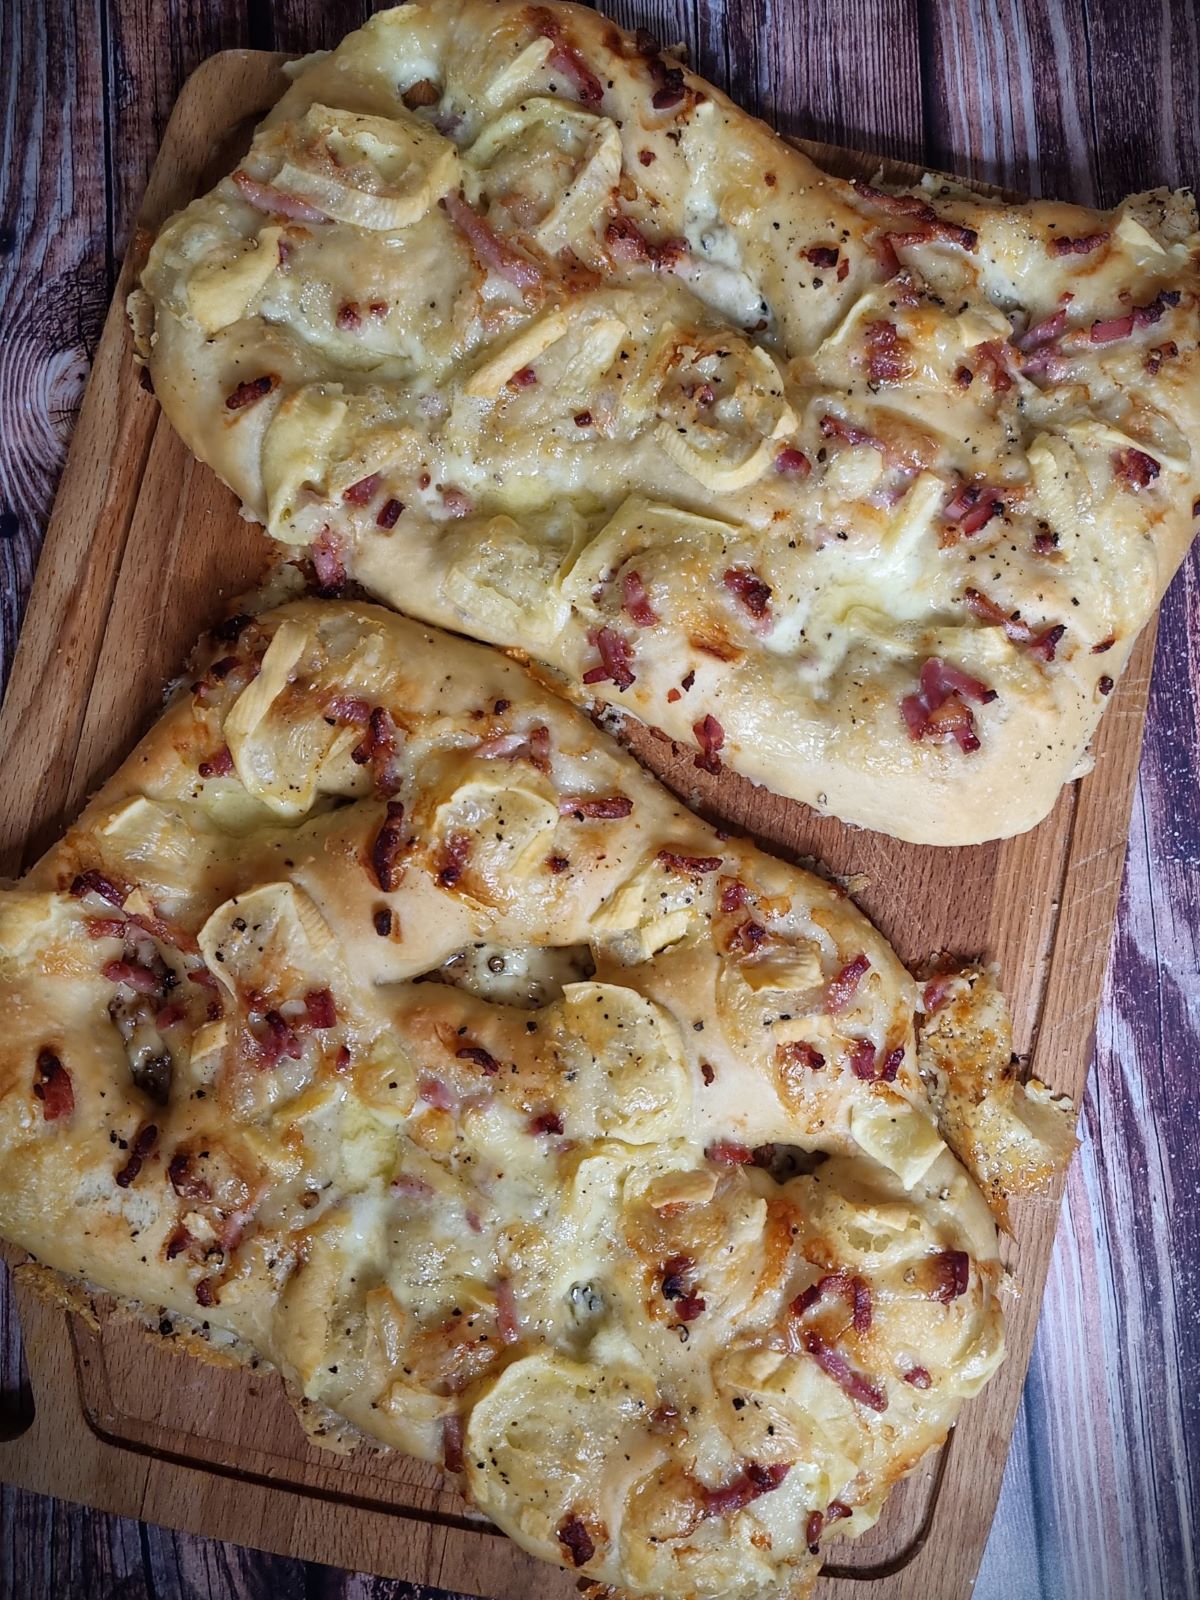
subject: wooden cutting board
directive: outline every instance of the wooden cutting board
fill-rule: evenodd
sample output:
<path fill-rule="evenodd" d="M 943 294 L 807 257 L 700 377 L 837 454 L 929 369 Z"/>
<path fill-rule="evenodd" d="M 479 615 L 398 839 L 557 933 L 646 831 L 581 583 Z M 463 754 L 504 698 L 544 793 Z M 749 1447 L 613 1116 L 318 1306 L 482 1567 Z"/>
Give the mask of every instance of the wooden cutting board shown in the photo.
<path fill-rule="evenodd" d="M 259 575 L 268 553 L 261 531 L 240 520 L 234 498 L 184 448 L 138 380 L 123 308 L 149 239 L 167 216 L 233 166 L 255 121 L 283 89 L 279 55 L 230 51 L 210 59 L 187 82 L 171 118 L 99 347 L 38 569 L 0 725 L 0 871 L 16 873 L 38 856 L 146 728 L 199 631 Z M 507 1600 L 572 1595 L 573 1580 L 528 1559 L 465 1506 L 433 1469 L 367 1446 L 337 1458 L 306 1440 L 274 1374 L 191 1362 L 101 1308 L 98 1321 L 40 1297 L 29 1269 L 16 1269 L 14 1283 L 31 1381 L 29 1403 L 0 1418 L 0 1480 L 120 1513 L 287 1554 Z M 1081 1099 L 1120 882 L 1153 652 L 1153 626 L 1140 641 L 1095 742 L 1095 771 L 1064 791 L 1052 815 L 1033 833 L 1007 842 L 941 852 L 849 828 L 724 773 L 710 780 L 668 742 L 639 730 L 631 743 L 645 763 L 708 812 L 783 854 L 854 876 L 854 896 L 911 965 L 938 948 L 997 961 L 1014 1010 L 1016 1048 L 1054 1089 Z M 990 1526 L 1027 1365 L 1056 1225 L 1060 1187 L 1042 1199 L 1017 1204 L 1005 1259 L 1021 1289 L 1008 1308 L 1008 1361 L 937 1452 L 893 1495 L 878 1526 L 854 1545 L 838 1545 L 818 1591 L 822 1600 L 948 1600 L 969 1594 Z M 912 183 L 920 170 L 813 143 L 801 147 L 834 172 Z"/>

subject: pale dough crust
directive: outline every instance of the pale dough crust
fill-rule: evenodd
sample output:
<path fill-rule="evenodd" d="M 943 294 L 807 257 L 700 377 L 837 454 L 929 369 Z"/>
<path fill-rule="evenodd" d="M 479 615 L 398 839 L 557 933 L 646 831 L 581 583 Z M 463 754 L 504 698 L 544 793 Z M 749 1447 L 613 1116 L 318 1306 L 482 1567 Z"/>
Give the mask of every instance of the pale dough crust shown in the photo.
<path fill-rule="evenodd" d="M 971 1051 L 1007 1050 L 1006 1018 L 992 1000 L 984 1039 L 958 990 L 933 1063 L 917 1062 L 915 983 L 840 889 L 701 824 L 590 722 L 497 653 L 368 606 L 303 599 L 219 629 L 155 727 L 50 853 L 0 903 L 0 1232 L 69 1277 L 219 1329 L 277 1366 L 310 1408 L 334 1413 L 371 1438 L 445 1465 L 474 1502 L 526 1548 L 627 1595 L 803 1596 L 820 1562 L 807 1546 L 870 1526 L 889 1487 L 937 1442 L 1003 1356 L 995 1227 L 979 1189 L 943 1141 L 922 1071 L 987 1089 Z M 954 1137 L 979 1161 L 966 1095 L 954 1107 Z M 1023 1182 L 1012 1156 L 985 1175 L 999 1198 Z"/>
<path fill-rule="evenodd" d="M 380 13 L 330 55 L 306 59 L 239 170 L 163 228 L 142 278 L 149 364 L 163 407 L 184 438 L 285 546 L 309 550 L 331 588 L 347 573 L 394 607 L 544 661 L 574 698 L 605 700 L 710 753 L 782 794 L 904 839 L 952 845 L 1012 834 L 1039 822 L 1080 763 L 1114 681 L 1193 536 L 1200 415 L 1195 209 L 1186 193 L 1142 195 L 1103 215 L 1061 203 L 995 203 L 937 181 L 902 199 L 832 179 L 710 86 L 587 9 L 455 0 Z"/>

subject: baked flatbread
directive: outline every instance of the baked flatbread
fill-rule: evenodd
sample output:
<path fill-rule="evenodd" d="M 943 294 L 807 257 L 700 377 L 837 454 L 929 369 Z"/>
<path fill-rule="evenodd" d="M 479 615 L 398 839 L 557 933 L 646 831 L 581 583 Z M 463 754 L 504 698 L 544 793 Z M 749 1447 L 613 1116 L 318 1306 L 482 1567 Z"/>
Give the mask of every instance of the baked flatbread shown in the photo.
<path fill-rule="evenodd" d="M 367 606 L 303 600 L 219 627 L 159 722 L 60 842 L 0 904 L 0 1232 L 63 1274 L 194 1324 L 274 1363 L 310 1409 L 446 1468 L 468 1497 L 525 1548 L 627 1596 L 805 1596 L 828 1539 L 869 1527 L 891 1485 L 937 1442 L 1002 1359 L 996 1231 L 980 1190 L 943 1141 L 936 1118 L 977 1167 L 996 1200 L 1036 1179 L 1069 1137 L 1069 1107 L 1013 1158 L 1011 1084 L 990 1120 L 985 1056 L 1010 1058 L 1002 1001 L 974 1025 L 967 999 L 984 974 L 938 980 L 930 1057 L 917 1064 L 917 986 L 841 890 L 701 824 L 590 722 L 498 654 Z"/>
<path fill-rule="evenodd" d="M 653 44 L 577 7 L 454 0 L 380 13 L 330 55 L 305 58 L 236 172 L 162 229 L 143 275 L 139 317 L 155 388 L 172 423 L 283 546 L 306 552 L 330 592 L 350 576 L 400 610 L 536 657 L 575 699 L 615 705 L 786 796 L 905 839 L 952 845 L 1017 833 L 1042 819 L 1079 763 L 1131 647 L 1190 543 L 1200 488 L 1195 213 L 1190 196 L 1156 191 L 1103 214 L 1056 203 L 993 203 L 938 179 L 904 195 L 833 179 Z"/>

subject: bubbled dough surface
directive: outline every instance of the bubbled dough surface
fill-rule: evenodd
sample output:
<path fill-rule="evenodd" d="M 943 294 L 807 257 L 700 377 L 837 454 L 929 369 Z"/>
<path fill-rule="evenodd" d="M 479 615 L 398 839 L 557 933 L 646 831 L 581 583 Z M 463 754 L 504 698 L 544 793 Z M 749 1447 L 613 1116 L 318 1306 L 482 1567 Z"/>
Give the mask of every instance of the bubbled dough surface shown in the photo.
<path fill-rule="evenodd" d="M 803 1595 L 817 1567 L 803 1544 L 807 1515 L 839 1498 L 856 1509 L 847 1532 L 869 1525 L 890 1485 L 936 1442 L 1002 1356 L 995 1231 L 981 1195 L 938 1138 L 915 1063 L 913 983 L 883 941 L 838 889 L 702 825 L 585 719 L 499 655 L 372 607 L 303 600 L 262 615 L 230 643 L 207 645 L 187 686 L 59 845 L 0 900 L 0 1231 L 61 1272 L 229 1331 L 279 1366 L 300 1392 L 383 1442 L 440 1462 L 447 1414 L 467 1421 L 466 1493 L 536 1555 L 563 1562 L 562 1519 L 580 1517 L 597 1547 L 586 1574 L 630 1594 Z M 69 889 L 89 869 L 135 887 L 125 909 L 154 920 L 186 1019 L 168 1032 L 175 1068 L 168 1106 L 154 1106 L 132 1084 L 103 969 L 122 941 L 86 925 L 117 911 Z M 395 779 L 406 833 L 402 876 L 385 895 L 368 865 L 386 810 L 330 697 L 385 707 L 399 731 Z M 874 1298 L 871 1330 L 855 1332 L 842 1297 L 827 1294 L 807 1322 L 886 1392 L 886 1412 L 859 1406 L 797 1345 L 787 1307 L 802 1289 L 835 1268 L 864 1277 Z M 335 997 L 336 1027 L 301 1033 L 300 1056 L 263 1068 L 250 1030 L 320 987 Z M 704 1152 L 724 1140 L 799 1146 L 829 1159 L 781 1184 L 758 1167 L 716 1165 Z M 792 1464 L 780 1486 L 729 1517 L 698 1515 L 700 1489 L 734 1482 L 746 1462 Z M 74 1114 L 48 1123 L 31 1087 L 40 1050 L 53 1049 L 73 1078 Z M 682 1343 L 673 1303 L 660 1294 L 664 1261 L 688 1255 L 706 1305 Z M 931 1296 L 930 1258 L 951 1248 L 972 1256 L 968 1291 L 946 1305 Z M 903 1055 L 894 1083 L 861 1081 L 849 1053 L 861 1040 Z M 860 953 L 871 965 L 845 1010 L 831 1012 L 825 986 Z M 129 1186 L 115 1183 L 137 1129 L 152 1120 L 159 1138 Z M 628 816 L 589 821 L 560 800 L 624 796 Z M 721 859 L 720 872 L 678 872 L 659 862 L 658 851 Z M 447 837 L 470 841 L 461 879 L 443 884 Z M 231 774 L 199 778 L 198 767 L 225 743 L 235 751 Z M 179 1156 L 208 1192 L 180 1194 L 167 1169 Z M 787 1066 L 795 1040 L 820 1050 L 820 1071 Z M 549 761 L 532 762 L 522 740 L 548 729 Z M 768 930 L 753 947 L 732 937 L 746 917 Z M 493 985 L 477 944 L 511 964 Z M 745 906 L 721 910 L 729 882 L 745 885 Z M 561 1117 L 561 1136 L 532 1129 L 547 1111 Z M 168 1260 L 167 1244 L 183 1225 L 193 1241 Z M 216 988 L 186 979 L 202 955 Z M 932 1375 L 925 1391 L 902 1380 L 917 1364 Z M 499 1063 L 491 1076 L 461 1049 Z"/>
<path fill-rule="evenodd" d="M 164 228 L 142 279 L 157 311 L 150 370 L 171 421 L 282 542 L 302 549 L 327 525 L 345 542 L 349 573 L 394 607 L 546 661 L 576 698 L 605 698 L 686 742 L 705 713 L 725 728 L 724 759 L 755 780 L 848 820 L 919 842 L 967 843 L 1022 831 L 1045 815 L 1085 749 L 1105 702 L 1099 680 L 1116 677 L 1193 535 L 1198 417 L 1195 214 L 1186 196 L 1142 197 L 1106 217 L 1053 202 L 1009 206 L 931 189 L 940 216 L 979 233 L 973 253 L 937 240 L 899 249 L 923 294 L 907 307 L 881 278 L 871 241 L 910 223 L 878 211 L 690 73 L 684 103 L 655 112 L 652 77 L 626 34 L 582 8 L 550 8 L 604 87 L 600 105 L 582 108 L 528 7 L 457 0 L 381 13 L 329 55 L 303 62 L 244 165 L 257 179 L 296 184 L 352 220 L 313 225 L 263 217 L 227 179 Z M 996 689 L 995 702 L 972 708 L 983 746 L 973 754 L 908 737 L 898 706 L 935 654 Z M 994 394 L 978 348 L 1057 311 L 1065 294 L 1077 344 L 1061 382 L 1016 374 L 1011 389 Z M 313 186 L 314 139 L 354 118 L 371 120 L 377 201 Z M 457 186 L 544 275 L 526 294 L 480 264 L 437 199 Z M 1004 491 L 1008 514 L 945 549 L 943 508 L 961 477 Z M 1038 628 L 1067 624 L 1052 665 L 972 617 L 962 598 L 968 586 Z M 690 251 L 674 272 L 621 263 L 604 244 L 612 215 L 628 217 L 652 240 L 686 238 Z M 597 658 L 588 636 L 603 624 L 624 630 L 636 649 L 636 681 L 624 690 L 581 682 Z M 1091 346 L 1089 325 L 1178 289 L 1181 303 L 1134 338 Z M 880 319 L 896 325 L 912 371 L 902 383 L 869 382 L 865 330 Z M 773 628 L 761 633 L 721 581 L 733 566 L 751 567 L 771 586 Z M 876 449 L 821 437 L 828 414 L 889 440 L 920 469 L 888 467 Z M 1140 493 L 1113 479 L 1112 452 L 1132 446 L 1152 453 L 1161 475 Z M 621 612 L 622 578 L 640 575 L 660 623 L 639 629 Z M 281 380 L 268 399 L 231 414 L 225 397 L 266 371 Z M 1093 254 L 1051 257 L 1048 240 L 1111 233 Z M 814 464 L 804 482 L 776 473 L 773 455 L 787 444 Z M 346 506 L 342 490 L 375 471 L 383 482 L 370 506 Z M 438 103 L 408 112 L 400 96 L 416 83 L 437 85 Z M 814 244 L 838 247 L 844 278 L 803 258 Z M 716 372 L 717 406 L 698 411 L 693 391 Z M 466 493 L 471 514 L 451 518 L 441 488 Z M 388 497 L 406 506 L 391 532 L 375 523 Z M 1179 352 L 1151 374 L 1146 352 L 1170 340 Z M 1032 539 L 1048 527 L 1059 539 L 1053 555 L 1036 555 Z M 515 389 L 504 380 L 528 364 L 539 382 Z M 347 300 L 361 310 L 360 326 L 338 327 Z M 953 378 L 964 362 L 977 373 L 966 391 Z"/>

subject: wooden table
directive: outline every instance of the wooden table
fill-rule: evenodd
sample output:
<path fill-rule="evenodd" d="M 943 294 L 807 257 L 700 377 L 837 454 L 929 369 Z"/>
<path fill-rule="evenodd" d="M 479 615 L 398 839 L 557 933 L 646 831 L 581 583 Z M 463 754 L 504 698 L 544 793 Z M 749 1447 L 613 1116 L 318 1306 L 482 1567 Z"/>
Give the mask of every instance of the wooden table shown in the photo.
<path fill-rule="evenodd" d="M 1200 1503 L 1200 919 L 1200 595 L 1200 561 L 1194 554 L 1166 599 L 1117 935 L 1096 1036 L 1096 1059 L 1030 1374 L 976 1600 L 1197 1600 L 1196 1510 Z M 1104 204 L 1152 183 L 1184 184 L 1200 170 L 1200 15 L 1191 0 L 730 0 L 604 0 L 616 18 L 686 42 L 699 69 L 784 130 L 916 160 L 1027 191 Z M 211 51 L 245 45 L 298 52 L 332 43 L 371 8 L 364 0 L 11 0 L 0 8 L 0 57 L 6 66 L 0 304 L 0 673 L 7 669 L 88 363 L 147 172 L 180 82 Z M 415 1600 L 432 1592 L 292 1562 L 0 1489 L 0 1597 L 79 1596 Z M 0 1310 L 0 1386 L 20 1383 L 15 1333 Z"/>

